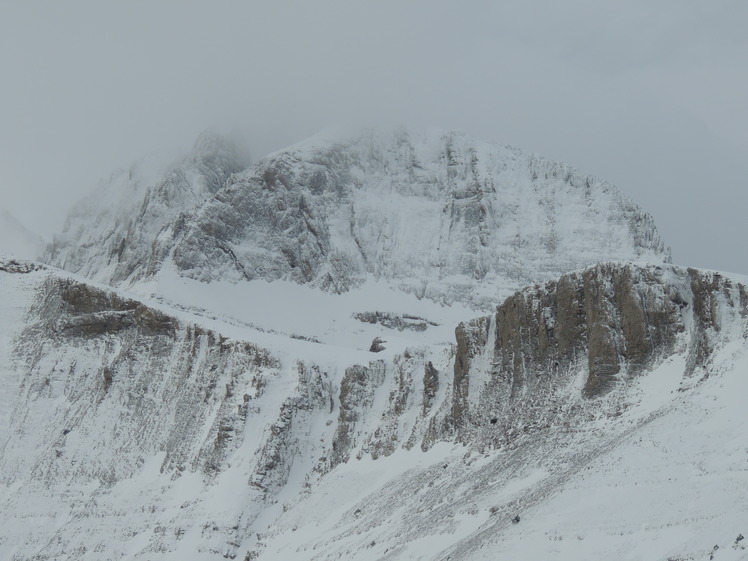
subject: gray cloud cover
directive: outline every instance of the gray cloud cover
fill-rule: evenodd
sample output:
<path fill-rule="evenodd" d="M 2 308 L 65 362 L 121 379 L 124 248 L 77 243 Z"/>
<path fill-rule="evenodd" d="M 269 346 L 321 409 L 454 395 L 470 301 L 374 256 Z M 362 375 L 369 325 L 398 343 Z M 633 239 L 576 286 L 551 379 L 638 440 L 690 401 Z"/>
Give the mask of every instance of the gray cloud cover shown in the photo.
<path fill-rule="evenodd" d="M 243 133 L 255 157 L 289 144 L 336 123 L 458 128 L 484 140 L 506 143 L 569 163 L 612 182 L 654 215 L 677 263 L 748 273 L 748 254 L 744 251 L 748 138 L 748 4 L 739 0 L 602 2 L 589 0 L 501 2 L 390 1 L 138 2 L 26 2 L 0 6 L 0 204 L 47 238 L 60 228 L 68 206 L 114 170 L 153 150 L 186 150 L 200 130 L 214 126 Z"/>

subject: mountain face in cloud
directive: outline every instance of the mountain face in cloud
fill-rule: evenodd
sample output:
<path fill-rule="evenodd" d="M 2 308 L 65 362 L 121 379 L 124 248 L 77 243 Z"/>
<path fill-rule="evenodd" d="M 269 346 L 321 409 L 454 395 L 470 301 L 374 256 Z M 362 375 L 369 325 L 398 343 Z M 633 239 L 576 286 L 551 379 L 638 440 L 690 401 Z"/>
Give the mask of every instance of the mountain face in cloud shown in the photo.
<path fill-rule="evenodd" d="M 193 154 L 148 186 L 130 177 L 116 177 L 108 190 L 126 194 L 128 202 L 113 212 L 110 198 L 93 198 L 73 212 L 47 257 L 50 263 L 109 284 L 126 286 L 157 277 L 164 269 L 174 269 L 183 277 L 201 280 L 288 280 L 341 294 L 371 279 L 382 280 L 404 291 L 445 303 L 460 302 L 483 308 L 526 283 L 550 280 L 562 273 L 608 259 L 669 260 L 669 250 L 664 246 L 651 217 L 609 184 L 566 166 L 504 146 L 485 144 L 458 133 L 410 134 L 402 129 L 393 133 L 355 132 L 322 134 L 273 154 L 248 168 L 229 144 L 215 137 L 199 141 Z"/>
<path fill-rule="evenodd" d="M 40 236 L 30 231 L 22 224 L 10 213 L 4 210 L 0 210 L 0 255 L 13 256 L 28 259 L 36 259 L 44 252 L 44 241 Z"/>
<path fill-rule="evenodd" d="M 223 186 L 231 174 L 246 168 L 250 160 L 228 139 L 206 131 L 198 138 L 190 154 L 164 172 L 155 161 L 136 162 L 127 170 L 118 171 L 94 193 L 74 207 L 68 217 L 62 235 L 56 236 L 47 254 L 47 260 L 68 270 L 107 282 L 118 284 L 134 276 L 143 277 L 143 269 L 153 258 L 154 244 L 166 226 L 185 221 L 189 215 Z"/>

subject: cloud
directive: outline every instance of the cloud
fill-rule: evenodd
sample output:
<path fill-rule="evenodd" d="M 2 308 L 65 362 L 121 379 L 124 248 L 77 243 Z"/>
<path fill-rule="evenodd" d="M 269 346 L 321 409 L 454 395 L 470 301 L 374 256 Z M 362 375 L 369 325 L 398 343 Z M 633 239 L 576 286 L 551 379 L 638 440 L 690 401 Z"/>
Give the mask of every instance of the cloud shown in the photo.
<path fill-rule="evenodd" d="M 81 1 L 21 3 L 4 7 L 0 23 L 0 66 L 5 70 L 0 99 L 0 186 L 3 202 L 27 224 L 48 237 L 62 225 L 62 210 L 113 170 L 152 150 L 188 150 L 200 130 L 212 126 L 243 131 L 256 157 L 304 138 L 329 125 L 352 123 L 462 129 L 482 139 L 514 144 L 570 163 L 612 181 L 655 214 L 679 261 L 748 272 L 748 260 L 735 243 L 718 239 L 716 223 L 703 229 L 702 242 L 692 243 L 694 229 L 672 205 L 681 192 L 692 193 L 681 205 L 698 200 L 706 224 L 736 220 L 736 188 L 745 182 L 740 155 L 748 151 L 748 74 L 747 5 L 743 2 L 722 0 L 603 3 L 590 0 L 456 3 L 444 1 L 364 2 L 281 0 L 273 3 L 167 1 L 111 4 Z"/>

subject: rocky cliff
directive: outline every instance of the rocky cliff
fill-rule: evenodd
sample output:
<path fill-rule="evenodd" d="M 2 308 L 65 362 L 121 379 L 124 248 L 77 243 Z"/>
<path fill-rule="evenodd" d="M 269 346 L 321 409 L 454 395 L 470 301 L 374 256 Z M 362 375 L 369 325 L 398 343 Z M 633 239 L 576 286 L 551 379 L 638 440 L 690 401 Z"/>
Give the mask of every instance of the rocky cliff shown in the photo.
<path fill-rule="evenodd" d="M 456 330 L 457 351 L 454 364 L 453 395 L 445 425 L 465 432 L 461 438 L 470 440 L 487 425 L 501 440 L 520 430 L 533 430 L 556 422 L 558 390 L 571 384 L 577 384 L 580 395 L 592 400 L 623 385 L 641 373 L 651 371 L 657 364 L 676 354 L 685 355 L 684 379 L 707 374 L 710 358 L 716 346 L 726 342 L 720 335 L 722 323 L 742 325 L 744 335 L 748 301 L 745 286 L 719 274 L 690 269 L 607 263 L 562 276 L 559 280 L 518 291 L 497 308 L 495 314 L 460 324 Z"/>
<path fill-rule="evenodd" d="M 7 262 L 0 270 L 6 295 L 28 295 L 23 329 L 13 335 L 10 359 L 0 352 L 5 396 L 13 396 L 4 412 L 0 457 L 6 559 L 79 559 L 89 557 L 152 559 L 195 552 L 208 558 L 277 558 L 277 549 L 303 523 L 306 504 L 318 504 L 337 482 L 357 481 L 357 462 L 430 462 L 427 467 L 397 476 L 377 496 L 362 497 L 363 488 L 335 500 L 350 511 L 315 514 L 333 525 L 316 558 L 327 560 L 343 553 L 334 544 L 343 542 L 349 552 L 373 548 L 405 556 L 406 544 L 436 531 L 454 533 L 455 508 L 471 509 L 466 498 L 484 493 L 489 483 L 506 477 L 540 450 L 554 458 L 553 477 L 521 499 L 496 504 L 492 513 L 505 515 L 535 503 L 632 427 L 642 426 L 654 410 L 639 411 L 638 380 L 659 376 L 663 365 L 679 369 L 671 390 L 686 395 L 722 370 L 714 361 L 732 344 L 744 347 L 748 329 L 748 294 L 744 285 L 720 274 L 668 266 L 601 264 L 513 294 L 490 315 L 459 325 L 452 345 L 411 345 L 402 350 L 354 363 L 345 352 L 323 363 L 318 360 L 332 351 L 320 343 L 297 341 L 294 352 L 266 349 L 248 339 L 227 336 L 163 309 L 37 266 Z M 490 459 L 491 471 L 470 459 L 475 453 Z M 376 324 L 383 333 L 419 333 Z M 311 558 L 311 543 L 305 541 L 298 558 Z M 485 539 L 479 532 L 464 543 L 478 544 Z M 590 426 L 603 431 L 590 442 Z M 386 520 L 372 547 L 370 536 Z M 586 441 L 584 455 L 573 446 Z"/>
<path fill-rule="evenodd" d="M 219 467 L 228 448 L 235 447 L 242 434 L 251 398 L 260 393 L 266 376 L 271 376 L 278 363 L 267 351 L 249 343 L 232 341 L 212 331 L 187 323 L 126 297 L 67 278 L 49 275 L 35 288 L 37 299 L 29 311 L 29 325 L 19 334 L 13 355 L 23 376 L 18 387 L 18 401 L 10 423 L 11 437 L 2 449 L 3 478 L 7 480 L 11 474 L 27 473 L 35 480 L 49 482 L 62 479 L 70 483 L 93 479 L 107 486 L 130 476 L 142 466 L 143 457 L 158 452 L 164 453 L 161 470 L 195 469 L 209 474 Z M 31 452 L 25 444 L 32 435 L 40 447 Z"/>

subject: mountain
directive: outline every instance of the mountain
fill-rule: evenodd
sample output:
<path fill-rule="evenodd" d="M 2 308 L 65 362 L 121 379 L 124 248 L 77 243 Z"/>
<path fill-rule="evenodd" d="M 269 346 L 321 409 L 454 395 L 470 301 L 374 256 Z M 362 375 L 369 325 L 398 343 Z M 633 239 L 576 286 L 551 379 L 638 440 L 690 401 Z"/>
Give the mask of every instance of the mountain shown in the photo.
<path fill-rule="evenodd" d="M 534 558 L 581 559 L 618 558 L 644 559 L 705 558 L 717 543 L 721 559 L 740 559 L 746 510 L 744 411 L 748 293 L 744 279 L 666 265 L 600 264 L 515 293 L 490 314 L 459 324 L 450 345 L 438 321 L 399 320 L 346 313 L 342 331 L 364 330 L 387 341 L 383 352 L 345 348 L 139 300 L 52 268 L 8 260 L 0 266 L 3 322 L 0 332 L 1 413 L 0 488 L 3 517 L 0 548 L 5 559 L 441 559 Z M 410 303 L 439 314 L 441 305 L 409 296 Z M 341 307 L 369 301 L 365 294 L 350 294 Z M 288 300 L 308 287 L 285 283 Z"/>
<path fill-rule="evenodd" d="M 608 184 L 559 163 L 525 155 L 513 148 L 479 142 L 457 133 L 412 135 L 401 129 L 390 134 L 363 132 L 321 135 L 271 155 L 239 172 L 238 158 L 225 141 L 213 140 L 209 159 L 189 157 L 151 187 L 137 190 L 126 180 L 112 187 L 131 201 L 112 218 L 110 199 L 92 199 L 73 215 L 47 256 L 49 263 L 111 285 L 127 287 L 150 280 L 156 282 L 161 271 L 174 269 L 182 276 L 206 282 L 214 280 L 287 280 L 341 293 L 377 279 L 405 291 L 448 304 L 459 301 L 484 310 L 523 285 L 550 278 L 609 258 L 669 261 L 669 255 L 650 216 Z"/>
<path fill-rule="evenodd" d="M 650 216 L 608 184 L 560 164 L 452 133 L 414 135 L 401 130 L 392 133 L 351 132 L 320 135 L 251 164 L 234 144 L 214 134 L 202 135 L 189 155 L 164 170 L 142 163 L 116 175 L 74 211 L 40 263 L 0 257 L 0 558 L 14 560 L 322 560 L 645 559 L 744 559 L 746 460 L 744 418 L 748 360 L 748 278 L 674 266 Z"/>
<path fill-rule="evenodd" d="M 145 158 L 124 170 L 117 171 L 92 194 L 73 208 L 68 217 L 61 235 L 56 237 L 47 251 L 46 260 L 68 270 L 82 274 L 103 282 L 117 285 L 132 277 L 142 278 L 142 268 L 153 259 L 152 247 L 165 225 L 180 220 L 221 188 L 231 174 L 245 168 L 250 160 L 230 139 L 208 131 L 199 137 L 190 153 L 181 160 L 163 169 L 155 157 Z"/>

